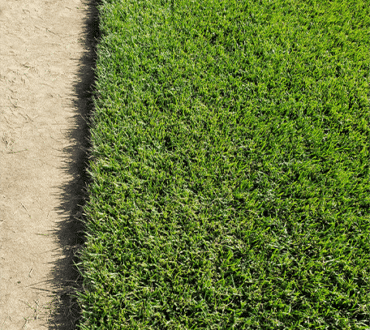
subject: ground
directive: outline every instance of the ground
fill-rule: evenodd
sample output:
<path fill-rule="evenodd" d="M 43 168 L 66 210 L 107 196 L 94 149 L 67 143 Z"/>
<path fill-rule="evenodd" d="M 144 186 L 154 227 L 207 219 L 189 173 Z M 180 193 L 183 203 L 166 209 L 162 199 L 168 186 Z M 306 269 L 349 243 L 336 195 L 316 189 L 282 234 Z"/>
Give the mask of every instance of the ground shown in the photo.
<path fill-rule="evenodd" d="M 80 206 L 83 202 L 85 155 L 87 126 L 85 120 L 91 108 L 90 90 L 93 77 L 93 59 L 91 25 L 95 25 L 93 4 L 78 0 L 0 0 L 0 303 L 0 329 L 71 329 L 78 314 L 70 295 L 78 277 L 72 265 L 73 255 L 81 244 L 80 226 L 77 221 L 80 217 Z"/>

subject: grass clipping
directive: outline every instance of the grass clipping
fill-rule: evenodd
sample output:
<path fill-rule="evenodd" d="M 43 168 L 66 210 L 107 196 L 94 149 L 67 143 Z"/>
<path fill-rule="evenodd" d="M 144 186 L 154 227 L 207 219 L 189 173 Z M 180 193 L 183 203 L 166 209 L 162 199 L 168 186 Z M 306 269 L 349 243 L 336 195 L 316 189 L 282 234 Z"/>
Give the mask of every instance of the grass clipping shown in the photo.
<path fill-rule="evenodd" d="M 370 8 L 367 1 L 353 0 L 327 1 L 276 0 L 272 1 L 208 0 L 109 0 L 99 5 L 102 37 L 98 47 L 97 75 L 94 113 L 91 130 L 92 139 L 90 200 L 85 210 L 88 216 L 87 239 L 80 266 L 83 271 L 85 291 L 78 296 L 83 310 L 80 329 L 370 329 L 370 215 L 369 130 Z"/>

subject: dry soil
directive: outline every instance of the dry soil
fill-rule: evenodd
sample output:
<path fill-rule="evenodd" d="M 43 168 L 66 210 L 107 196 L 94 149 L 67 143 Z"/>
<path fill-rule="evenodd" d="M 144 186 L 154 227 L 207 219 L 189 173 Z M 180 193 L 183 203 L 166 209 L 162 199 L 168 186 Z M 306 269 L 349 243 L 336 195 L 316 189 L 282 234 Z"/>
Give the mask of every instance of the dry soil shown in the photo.
<path fill-rule="evenodd" d="M 80 206 L 83 202 L 84 172 L 87 125 L 84 120 L 91 108 L 90 88 L 93 77 L 93 33 L 95 27 L 94 6 L 84 0 L 0 0 L 0 329 L 73 329 L 79 311 L 70 295 L 75 286 L 78 275 L 71 265 L 73 255 L 81 242 L 78 232 L 80 227 L 75 219 L 79 218 Z"/>

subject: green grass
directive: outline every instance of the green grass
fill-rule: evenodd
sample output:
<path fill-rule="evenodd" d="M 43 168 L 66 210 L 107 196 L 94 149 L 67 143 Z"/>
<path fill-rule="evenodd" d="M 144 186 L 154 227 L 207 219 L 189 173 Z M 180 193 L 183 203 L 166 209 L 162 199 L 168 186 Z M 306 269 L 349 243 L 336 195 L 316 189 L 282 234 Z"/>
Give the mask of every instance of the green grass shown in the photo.
<path fill-rule="evenodd" d="M 78 296 L 83 310 L 80 329 L 370 329 L 370 174 L 369 170 L 370 114 L 370 7 L 368 1 L 354 0 L 242 0 L 104 0 L 99 7 L 102 37 L 98 46 L 97 74 L 95 104 L 91 130 L 92 142 L 90 170 L 89 202 L 85 209 L 87 216 L 87 240 L 81 259 L 85 291 Z"/>

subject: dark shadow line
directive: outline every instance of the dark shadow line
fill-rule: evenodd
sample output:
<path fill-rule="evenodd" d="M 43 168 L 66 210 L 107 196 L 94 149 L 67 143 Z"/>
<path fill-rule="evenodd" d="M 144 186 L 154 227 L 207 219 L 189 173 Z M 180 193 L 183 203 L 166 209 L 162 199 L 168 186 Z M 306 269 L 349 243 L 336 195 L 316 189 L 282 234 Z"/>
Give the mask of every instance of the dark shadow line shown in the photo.
<path fill-rule="evenodd" d="M 74 178 L 70 182 L 61 188 L 60 203 L 55 212 L 69 216 L 59 223 L 55 233 L 59 245 L 63 250 L 63 257 L 55 263 L 51 279 L 57 293 L 53 303 L 54 310 L 49 320 L 49 329 L 58 330 L 67 330 L 76 329 L 81 315 L 81 310 L 75 294 L 82 291 L 82 279 L 76 266 L 79 261 L 78 253 L 83 246 L 85 241 L 83 209 L 89 199 L 86 190 L 89 183 L 89 177 L 87 171 L 88 167 L 90 144 L 90 135 L 89 124 L 93 108 L 93 95 L 95 79 L 96 55 L 96 46 L 100 37 L 98 9 L 99 0 L 85 0 L 84 3 L 87 7 L 87 13 L 83 29 L 83 36 L 80 40 L 86 50 L 79 63 L 79 68 L 74 86 L 74 94 L 76 98 L 74 106 L 77 110 L 73 119 L 73 128 L 66 132 L 66 138 L 71 142 L 70 146 L 63 149 L 63 153 L 68 161 L 64 162 L 62 169 L 67 175 Z"/>

